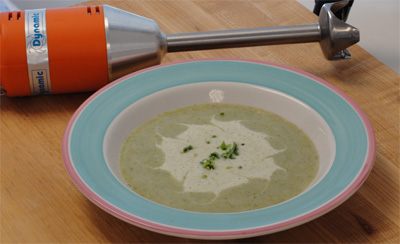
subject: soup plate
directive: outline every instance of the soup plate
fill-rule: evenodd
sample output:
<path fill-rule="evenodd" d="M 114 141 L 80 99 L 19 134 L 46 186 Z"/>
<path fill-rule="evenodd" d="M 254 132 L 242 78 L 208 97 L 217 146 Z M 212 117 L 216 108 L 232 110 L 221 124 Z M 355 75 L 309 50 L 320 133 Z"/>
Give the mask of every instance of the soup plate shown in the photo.
<path fill-rule="evenodd" d="M 62 151 L 66 169 L 78 189 L 95 204 L 107 212 L 122 220 L 145 229 L 173 236 L 203 239 L 233 239 L 259 236 L 289 229 L 312 220 L 337 207 L 355 193 L 365 180 L 372 168 L 375 155 L 375 139 L 372 127 L 366 115 L 356 103 L 343 92 L 328 82 L 303 71 L 275 63 L 238 59 L 203 59 L 164 64 L 143 70 L 121 78 L 109 84 L 92 95 L 77 109 L 70 121 L 64 134 Z M 320 167 L 316 178 L 302 194 L 279 204 L 257 210 L 233 213 L 203 213 L 187 211 L 164 206 L 142 197 L 129 188 L 123 178 L 119 166 L 119 154 L 122 146 L 127 137 L 134 129 L 154 117 L 167 111 L 186 106 L 207 103 L 221 103 L 245 105 L 266 110 L 279 115 L 296 125 L 306 133 L 316 146 L 320 159 Z"/>

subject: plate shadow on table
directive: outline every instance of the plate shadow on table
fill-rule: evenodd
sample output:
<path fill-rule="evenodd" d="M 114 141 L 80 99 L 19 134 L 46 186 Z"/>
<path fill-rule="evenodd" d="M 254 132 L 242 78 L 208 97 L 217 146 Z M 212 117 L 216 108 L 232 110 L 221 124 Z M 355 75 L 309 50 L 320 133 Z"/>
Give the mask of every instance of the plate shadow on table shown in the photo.
<path fill-rule="evenodd" d="M 88 92 L 83 93 L 61 94 L 37 96 L 15 97 L 11 97 L 3 96 L 0 98 L 1 110 L 6 111 L 11 111 L 20 114 L 32 115 L 47 114 L 61 114 L 67 111 L 72 115 L 75 111 L 92 93 Z"/>

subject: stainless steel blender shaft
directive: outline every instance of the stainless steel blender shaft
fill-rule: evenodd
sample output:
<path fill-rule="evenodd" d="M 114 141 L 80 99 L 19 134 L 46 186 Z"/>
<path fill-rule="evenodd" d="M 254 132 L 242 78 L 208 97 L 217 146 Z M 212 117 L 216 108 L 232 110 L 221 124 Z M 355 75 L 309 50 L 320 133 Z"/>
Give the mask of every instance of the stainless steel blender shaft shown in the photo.
<path fill-rule="evenodd" d="M 312 42 L 319 42 L 321 37 L 320 29 L 318 24 L 312 24 L 308 25 L 286 26 L 264 28 L 244 29 L 223 31 L 201 32 L 194 33 L 172 34 L 167 35 L 167 47 L 168 52 L 173 52 L 222 48 L 235 47 L 244 47 L 266 45 L 299 43 Z"/>
<path fill-rule="evenodd" d="M 323 53 L 327 59 L 331 59 L 340 51 L 358 42 L 359 40 L 359 32 L 357 28 L 347 24 L 336 17 L 333 12 L 343 8 L 348 2 L 348 0 L 332 3 L 323 5 L 319 16 L 319 22 L 315 24 L 290 26 L 283 26 L 263 28 L 218 31 L 193 33 L 173 34 L 167 35 L 167 48 L 168 52 L 186 51 L 208 49 L 255 46 L 264 45 L 287 44 L 311 42 L 320 42 Z"/>

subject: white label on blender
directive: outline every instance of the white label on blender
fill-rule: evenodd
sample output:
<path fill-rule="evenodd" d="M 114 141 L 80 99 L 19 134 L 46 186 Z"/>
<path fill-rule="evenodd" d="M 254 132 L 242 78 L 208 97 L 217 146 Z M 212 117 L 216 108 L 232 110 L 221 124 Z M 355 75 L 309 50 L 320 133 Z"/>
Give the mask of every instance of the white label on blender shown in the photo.
<path fill-rule="evenodd" d="M 25 10 L 25 27 L 26 47 L 28 71 L 29 78 L 30 82 L 31 94 L 36 95 L 51 94 L 51 86 L 49 68 L 49 64 L 47 40 L 46 21 L 46 9 L 37 9 L 35 10 Z"/>

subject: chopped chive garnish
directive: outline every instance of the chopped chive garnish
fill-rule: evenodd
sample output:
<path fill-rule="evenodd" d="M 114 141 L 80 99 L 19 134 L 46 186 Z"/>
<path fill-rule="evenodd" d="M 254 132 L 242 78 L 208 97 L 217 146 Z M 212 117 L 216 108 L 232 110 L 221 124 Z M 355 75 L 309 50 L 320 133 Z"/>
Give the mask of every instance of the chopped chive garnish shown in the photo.
<path fill-rule="evenodd" d="M 212 138 L 216 138 L 217 136 L 216 135 L 212 135 Z"/>
<path fill-rule="evenodd" d="M 238 156 L 239 155 L 238 151 L 238 147 L 236 142 L 234 142 L 232 147 L 224 153 L 220 156 L 226 159 L 235 159 L 235 156 L 234 155 Z M 221 144 L 221 149 L 223 149 L 222 146 Z"/>
<path fill-rule="evenodd" d="M 183 153 L 187 153 L 189 151 L 194 149 L 192 145 L 188 145 L 190 146 L 185 147 L 182 152 Z"/>
<path fill-rule="evenodd" d="M 208 170 L 215 169 L 215 162 L 213 160 L 209 159 L 205 159 L 203 160 L 199 163 L 203 165 L 203 169 L 204 168 Z"/>
<path fill-rule="evenodd" d="M 223 116 L 224 116 L 224 112 L 221 112 L 220 115 Z"/>
<path fill-rule="evenodd" d="M 242 169 L 243 167 L 242 166 L 238 166 L 238 169 Z"/>
<path fill-rule="evenodd" d="M 219 159 L 220 157 L 218 153 L 216 152 L 212 152 L 214 153 L 211 153 L 209 157 L 211 161 L 212 160 Z"/>
<path fill-rule="evenodd" d="M 238 144 L 234 141 L 233 144 L 226 144 L 224 140 L 219 147 L 216 148 L 226 151 L 221 154 L 217 153 L 219 152 L 214 152 L 209 155 L 208 158 L 203 159 L 200 163 L 203 167 L 204 168 L 208 170 L 215 169 L 215 162 L 216 160 L 221 158 L 228 159 L 234 159 L 239 155 L 238 148 Z M 229 166 L 225 168 L 227 169 L 231 169 L 233 167 Z M 208 145 L 211 142 L 207 141 Z M 239 166 L 240 170 L 242 166 Z M 186 152 L 185 149 L 184 152 Z"/>
<path fill-rule="evenodd" d="M 202 177 L 203 179 L 207 178 L 207 175 L 203 175 Z"/>
<path fill-rule="evenodd" d="M 227 150 L 231 145 L 230 144 L 226 145 L 225 142 L 224 140 L 221 145 L 218 147 L 223 150 Z"/>
<path fill-rule="evenodd" d="M 208 160 L 204 165 L 205 168 L 209 170 L 214 169 L 215 169 L 215 165 L 214 161 Z"/>

